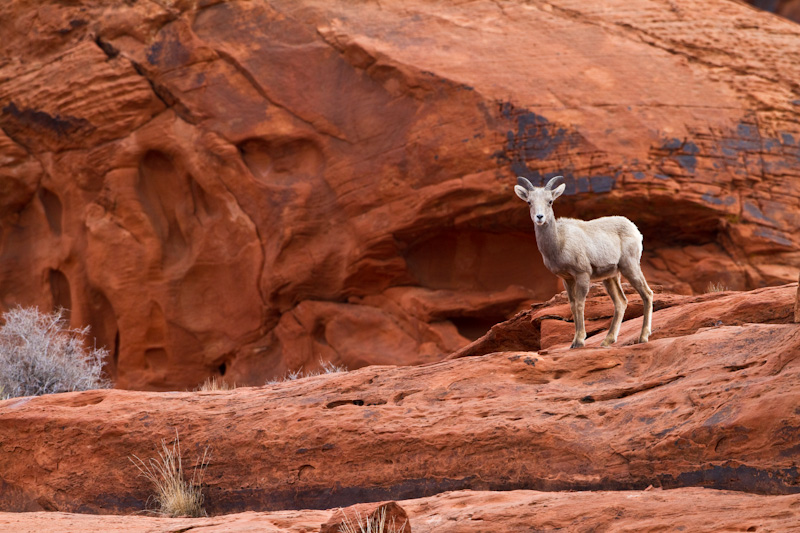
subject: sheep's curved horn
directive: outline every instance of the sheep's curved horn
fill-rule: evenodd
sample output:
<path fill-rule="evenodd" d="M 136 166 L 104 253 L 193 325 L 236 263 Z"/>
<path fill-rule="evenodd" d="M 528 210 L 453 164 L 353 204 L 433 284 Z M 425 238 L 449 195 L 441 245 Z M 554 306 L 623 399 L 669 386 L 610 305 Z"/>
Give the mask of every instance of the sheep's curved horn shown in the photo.
<path fill-rule="evenodd" d="M 523 187 L 527 190 L 532 190 L 535 188 L 534 187 L 530 181 L 524 177 L 518 176 L 517 179 L 517 184 Z"/>
<path fill-rule="evenodd" d="M 545 186 L 545 190 L 552 190 L 552 189 L 556 184 L 557 180 L 562 179 L 563 179 L 563 176 L 556 176 L 552 178 L 551 178 Z"/>

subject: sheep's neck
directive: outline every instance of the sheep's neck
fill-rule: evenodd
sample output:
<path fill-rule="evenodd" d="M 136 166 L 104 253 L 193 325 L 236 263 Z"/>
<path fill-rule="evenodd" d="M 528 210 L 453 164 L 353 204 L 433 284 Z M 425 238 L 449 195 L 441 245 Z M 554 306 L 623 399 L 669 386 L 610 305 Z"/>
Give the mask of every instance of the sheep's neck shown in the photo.
<path fill-rule="evenodd" d="M 544 259 L 547 267 L 551 269 L 551 264 L 557 260 L 560 248 L 558 234 L 557 221 L 555 220 L 540 226 L 535 224 L 535 232 L 538 248 Z"/>

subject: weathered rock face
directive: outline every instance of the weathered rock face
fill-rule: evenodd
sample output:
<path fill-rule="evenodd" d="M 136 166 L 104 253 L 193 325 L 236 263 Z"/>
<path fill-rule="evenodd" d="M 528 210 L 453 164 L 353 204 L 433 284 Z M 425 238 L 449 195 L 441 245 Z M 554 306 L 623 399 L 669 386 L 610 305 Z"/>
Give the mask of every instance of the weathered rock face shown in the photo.
<path fill-rule="evenodd" d="M 497 492 L 475 491 L 454 491 L 431 497 L 399 502 L 407 511 L 415 533 L 517 533 L 528 530 L 608 531 L 654 531 L 677 530 L 713 532 L 724 531 L 789 531 L 796 527 L 796 510 L 800 502 L 800 495 L 768 496 L 693 488 L 683 489 L 606 492 L 567 492 L 545 493 L 524 490 Z M 75 532 L 138 533 L 170 533 L 191 528 L 211 533 L 259 531 L 269 533 L 318 533 L 323 522 L 333 515 L 333 511 L 302 510 L 261 513 L 250 512 L 207 518 L 159 518 L 139 515 L 117 516 L 58 513 L 0 513 L 0 528 L 21 533 Z"/>
<path fill-rule="evenodd" d="M 313 369 L 321 358 L 353 368 L 370 363 L 418 363 L 436 360 L 473 340 L 529 302 L 546 300 L 561 288 L 540 262 L 526 208 L 512 194 L 515 174 L 534 180 L 564 173 L 568 187 L 556 214 L 589 218 L 611 213 L 630 216 L 645 233 L 645 271 L 650 281 L 684 293 L 702 292 L 711 281 L 739 290 L 794 281 L 800 254 L 800 133 L 796 89 L 800 66 L 787 51 L 800 46 L 800 26 L 731 2 L 606 1 L 591 3 L 558 0 L 547 4 L 390 2 L 378 6 L 313 0 L 248 3 L 190 0 L 169 3 L 46 3 L 17 0 L 0 5 L 0 222 L 0 304 L 68 307 L 75 323 L 91 324 L 99 343 L 113 352 L 108 371 L 121 388 L 165 389 L 193 386 L 212 373 L 238 383 L 257 384 L 292 369 Z"/>
<path fill-rule="evenodd" d="M 508 351 L 418 366 L 376 367 L 233 391 L 155 393 L 103 390 L 0 401 L 0 510 L 129 513 L 142 509 L 150 491 L 147 481 L 137 476 L 128 456 L 153 457 L 161 439 L 172 439 L 177 430 L 187 463 L 210 444 L 213 459 L 205 474 L 207 510 L 215 514 L 249 510 L 331 508 L 365 502 L 415 498 L 453 490 L 624 490 L 696 486 L 770 494 L 800 493 L 800 476 L 796 462 L 800 423 L 797 400 L 800 383 L 800 325 L 791 322 L 795 285 L 678 304 L 654 312 L 654 340 L 644 345 L 623 345 L 638 332 L 640 318 L 623 323 L 620 346 L 604 349 L 591 347 L 603 334 L 579 351 L 553 346 L 545 352 Z M 760 305 L 768 292 L 773 306 Z M 717 315 L 718 321 L 708 325 L 703 318 Z"/>

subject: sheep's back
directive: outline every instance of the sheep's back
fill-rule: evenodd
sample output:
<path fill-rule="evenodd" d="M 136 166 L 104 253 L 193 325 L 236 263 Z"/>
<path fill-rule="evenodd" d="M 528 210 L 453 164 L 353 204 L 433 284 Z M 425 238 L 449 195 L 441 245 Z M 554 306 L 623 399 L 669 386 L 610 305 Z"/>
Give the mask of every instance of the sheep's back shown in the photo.
<path fill-rule="evenodd" d="M 568 254 L 575 257 L 584 266 L 588 264 L 602 268 L 618 264 L 623 256 L 632 255 L 639 259 L 642 252 L 642 236 L 635 224 L 625 217 L 621 216 L 607 216 L 587 221 L 567 218 L 562 218 L 558 220 L 563 238 L 562 248 L 569 250 Z M 579 260 L 577 256 L 583 256 Z"/>

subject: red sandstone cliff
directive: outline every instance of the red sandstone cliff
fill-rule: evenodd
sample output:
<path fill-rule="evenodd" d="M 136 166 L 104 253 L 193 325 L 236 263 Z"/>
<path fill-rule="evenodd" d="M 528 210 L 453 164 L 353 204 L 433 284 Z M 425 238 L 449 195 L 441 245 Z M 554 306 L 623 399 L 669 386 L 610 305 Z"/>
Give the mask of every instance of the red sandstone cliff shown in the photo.
<path fill-rule="evenodd" d="M 312 369 L 322 359 L 353 368 L 367 364 L 422 363 L 441 359 L 532 301 L 544 301 L 561 289 L 541 263 L 525 208 L 513 196 L 514 176 L 566 175 L 568 190 L 556 213 L 587 218 L 612 213 L 630 216 L 645 233 L 645 271 L 651 282 L 685 293 L 701 292 L 712 282 L 743 290 L 793 281 L 797 274 L 800 215 L 800 66 L 791 52 L 800 46 L 800 26 L 732 1 L 493 2 L 333 2 L 326 0 L 254 2 L 48 2 L 17 0 L 0 4 L 0 305 L 67 306 L 75 323 L 91 324 L 99 342 L 114 354 L 108 370 L 121 388 L 165 389 L 191 387 L 213 373 L 239 383 L 259 384 L 290 369 Z"/>

